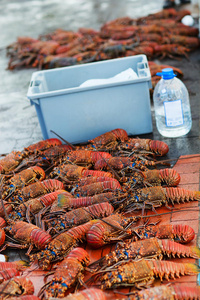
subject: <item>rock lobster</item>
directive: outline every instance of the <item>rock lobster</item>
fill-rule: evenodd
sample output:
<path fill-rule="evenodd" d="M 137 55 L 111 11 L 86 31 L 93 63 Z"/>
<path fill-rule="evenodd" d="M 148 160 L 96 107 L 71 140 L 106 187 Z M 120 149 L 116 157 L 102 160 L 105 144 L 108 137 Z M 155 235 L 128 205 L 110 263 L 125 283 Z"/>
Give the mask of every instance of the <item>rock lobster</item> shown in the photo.
<path fill-rule="evenodd" d="M 134 138 L 130 138 L 125 142 L 127 143 L 122 143 L 119 145 L 119 149 L 135 151 L 139 151 L 144 150 L 148 152 L 152 152 L 154 154 L 159 156 L 163 156 L 167 154 L 169 150 L 169 148 L 167 144 L 165 142 L 157 140 L 145 139 Z"/>
<path fill-rule="evenodd" d="M 151 237 L 155 237 L 161 239 L 171 239 L 177 242 L 182 243 L 187 243 L 194 239 L 195 235 L 194 230 L 190 226 L 181 224 L 175 225 L 147 225 L 130 228 L 124 235 L 120 232 L 120 228 L 124 229 L 123 228 L 123 224 L 122 219 L 119 215 L 115 214 L 115 215 L 106 218 L 107 224 L 101 220 L 97 221 L 87 232 L 87 244 L 94 248 L 98 248 L 105 245 L 109 243 L 118 241 L 124 237 L 132 237 L 132 241 L 136 241 L 139 239 L 147 239 Z"/>
<path fill-rule="evenodd" d="M 23 160 L 23 156 L 22 152 L 18 151 L 12 151 L 12 152 L 8 154 L 0 160 L 0 174 L 7 174 L 11 171 L 15 169 L 21 162 Z"/>
<path fill-rule="evenodd" d="M 125 241 L 127 242 L 119 242 L 116 246 L 115 250 L 103 257 L 98 261 L 94 262 L 90 267 L 93 266 L 93 267 L 98 265 L 102 268 L 103 267 L 110 266 L 120 261 L 130 260 L 144 258 L 156 258 L 161 259 L 166 256 L 169 257 L 191 257 L 196 259 L 200 258 L 200 249 L 196 247 L 191 247 L 179 244 L 175 242 L 168 239 L 159 239 L 154 237 L 149 239 L 144 240 L 140 240 L 135 242 Z"/>
<path fill-rule="evenodd" d="M 200 191 L 193 191 L 181 188 L 175 187 L 167 187 L 153 186 L 155 187 L 151 187 L 139 189 L 134 192 L 130 197 L 130 199 L 127 198 L 125 201 L 126 203 L 126 209 L 127 211 L 132 208 L 135 204 L 135 208 L 139 204 L 139 208 L 143 208 L 140 205 L 141 204 L 146 208 L 159 207 L 163 204 L 168 205 L 168 203 L 172 203 L 173 205 L 176 203 L 181 203 L 193 201 L 199 201 L 200 199 Z"/>
<path fill-rule="evenodd" d="M 33 167 L 28 168 L 16 174 L 6 181 L 6 183 L 3 187 L 2 195 L 2 199 L 3 199 L 10 194 L 14 192 L 16 192 L 21 188 L 31 184 L 35 182 L 44 180 L 46 176 L 44 170 L 41 168 L 37 166 L 33 166 Z"/>
<path fill-rule="evenodd" d="M 72 164 L 62 164 L 57 167 L 56 166 L 50 174 L 51 179 L 52 178 L 56 177 L 64 179 L 65 182 L 70 183 L 70 181 L 76 181 L 84 177 L 91 176 L 97 176 L 112 177 L 112 174 L 108 172 L 98 171 L 92 170 L 88 170 L 84 167 L 79 166 Z"/>
<path fill-rule="evenodd" d="M 88 253 L 82 248 L 74 248 L 68 255 L 57 267 L 52 280 L 48 283 L 42 288 L 41 293 L 44 289 L 45 298 L 49 300 L 49 297 L 57 297 L 61 298 L 65 296 L 68 289 L 74 285 L 76 281 L 80 281 L 81 283 L 82 278 L 82 274 L 86 266 L 89 265 L 90 259 Z"/>
<path fill-rule="evenodd" d="M 178 185 L 180 181 L 180 175 L 176 170 L 167 168 L 166 169 L 154 170 L 150 170 L 142 172 L 143 171 L 137 171 L 132 174 L 127 179 L 126 185 L 135 187 L 136 185 L 149 186 L 161 186 L 174 187 Z"/>
<path fill-rule="evenodd" d="M 0 283 L 4 281 L 12 278 L 12 277 L 20 275 L 22 271 L 26 268 L 28 264 L 26 262 L 22 261 L 17 261 L 13 262 L 0 262 Z"/>
<path fill-rule="evenodd" d="M 11 279 L 7 280 L 0 284 L 0 289 L 1 293 L 0 298 L 1 300 L 9 298 L 8 297 L 9 294 L 9 297 L 16 296 L 29 295 L 33 295 L 34 291 L 34 287 L 32 281 L 26 277 L 22 277 L 18 276 Z"/>
<path fill-rule="evenodd" d="M 62 194 L 64 196 L 68 196 L 69 198 L 69 194 L 72 197 L 67 191 L 63 190 L 57 190 L 57 191 L 41 196 L 40 197 L 31 199 L 15 207 L 15 210 L 10 213 L 9 216 L 12 220 L 20 219 L 21 220 L 25 220 L 26 218 L 26 212 L 33 214 L 36 214 L 40 212 L 44 207 L 48 207 L 53 204 L 53 202 L 57 199 L 58 195 Z"/>
<path fill-rule="evenodd" d="M 74 227 L 87 222 L 95 218 L 100 218 L 105 217 L 113 213 L 114 209 L 111 204 L 107 203 L 109 202 L 105 202 L 103 203 L 95 204 L 87 207 L 79 208 L 75 209 L 64 214 L 54 220 L 51 220 L 52 213 L 49 219 L 45 220 L 45 222 L 55 230 L 59 232 L 65 229 L 66 230 L 70 228 Z"/>
<path fill-rule="evenodd" d="M 63 208 L 66 210 L 75 209 L 81 207 L 89 206 L 95 204 L 105 202 L 111 202 L 114 198 L 114 194 L 111 192 L 106 192 L 108 193 L 103 193 L 97 194 L 91 197 L 85 197 L 71 198 L 62 194 L 58 195 L 58 208 L 59 206 L 61 210 Z"/>
<path fill-rule="evenodd" d="M 142 300 L 146 299 L 163 300 L 161 299 L 170 300 L 179 300 L 183 299 L 187 300 L 190 299 L 194 299 L 199 300 L 200 291 L 200 287 L 198 286 L 194 287 L 190 287 L 176 284 L 174 285 L 168 286 L 166 285 L 158 286 L 140 291 L 135 291 L 132 295 L 127 298 L 123 299 L 126 300 Z"/>
<path fill-rule="evenodd" d="M 123 142 L 127 140 L 128 140 L 128 136 L 127 132 L 123 129 L 121 129 L 117 128 L 117 129 L 112 130 L 101 135 L 89 141 L 93 146 L 95 149 L 100 149 L 104 147 L 107 149 L 115 147 L 117 144 L 117 140 L 119 140 Z"/>
<path fill-rule="evenodd" d="M 117 180 L 113 181 L 109 180 L 110 181 L 97 182 L 82 186 L 79 187 L 74 190 L 74 192 L 77 197 L 81 197 L 92 196 L 96 194 L 100 194 L 104 192 L 114 191 L 121 190 L 122 188 L 120 184 Z"/>
<path fill-rule="evenodd" d="M 35 198 L 45 194 L 59 190 L 64 189 L 64 186 L 62 182 L 58 180 L 54 179 L 45 179 L 47 180 L 39 181 L 38 181 L 22 188 L 15 194 L 12 196 L 13 195 L 9 195 L 9 197 L 8 201 L 11 202 L 24 202 L 30 199 L 31 198 Z"/>
<path fill-rule="evenodd" d="M 10 233 L 14 239 L 15 239 L 20 242 L 20 244 L 16 244 L 9 242 L 6 243 L 1 250 L 2 252 L 6 247 L 10 246 L 22 249 L 30 247 L 29 248 L 27 252 L 27 255 L 29 255 L 34 246 L 39 249 L 44 249 L 45 247 L 52 239 L 51 235 L 35 225 L 22 221 L 16 221 L 13 225 L 11 221 L 11 226 L 5 227 L 5 231 Z"/>
<path fill-rule="evenodd" d="M 124 263 L 122 263 L 117 266 L 109 267 L 108 270 L 104 270 L 106 273 L 100 276 L 101 288 L 104 289 L 108 289 L 123 286 L 134 286 L 138 288 L 151 285 L 154 282 L 155 278 L 160 278 L 161 282 L 165 279 L 169 280 L 170 278 L 174 279 L 181 276 L 186 275 L 194 275 L 199 273 L 200 269 L 197 265 L 189 263 L 177 263 L 169 261 L 161 261 L 152 259 L 152 260 L 141 259 L 137 261 L 131 261 Z"/>

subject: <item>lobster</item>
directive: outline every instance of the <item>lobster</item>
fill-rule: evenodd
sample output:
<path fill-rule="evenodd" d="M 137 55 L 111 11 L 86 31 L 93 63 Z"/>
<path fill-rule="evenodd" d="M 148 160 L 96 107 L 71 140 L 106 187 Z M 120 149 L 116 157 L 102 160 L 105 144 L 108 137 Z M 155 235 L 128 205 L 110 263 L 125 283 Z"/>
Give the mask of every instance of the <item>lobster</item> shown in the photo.
<path fill-rule="evenodd" d="M 39 213 L 43 208 L 52 205 L 52 203 L 56 200 L 58 195 L 61 194 L 64 196 L 65 195 L 69 195 L 69 193 L 67 191 L 63 190 L 57 190 L 57 191 L 47 194 L 44 195 L 37 198 L 29 199 L 31 200 L 26 201 L 26 204 L 24 203 L 21 204 L 16 207 L 15 210 L 10 213 L 9 216 L 12 220 L 14 220 L 18 219 L 23 220 L 25 219 L 26 211 L 28 210 L 30 213 L 35 214 Z"/>
<path fill-rule="evenodd" d="M 125 231 L 128 235 L 132 233 L 130 230 L 127 231 L 123 229 L 131 223 L 137 221 L 139 217 L 130 217 L 126 218 L 119 214 L 115 213 L 101 220 L 96 221 L 88 230 L 86 233 L 86 237 L 87 243 L 90 246 L 94 248 L 98 248 L 108 243 L 116 241 L 118 237 L 120 232 Z"/>
<path fill-rule="evenodd" d="M 71 198 L 68 197 L 63 194 L 58 195 L 58 207 L 63 208 L 67 210 L 71 209 L 75 209 L 81 207 L 88 206 L 99 203 L 105 202 L 109 202 L 113 199 L 114 195 L 114 194 L 110 192 L 106 192 L 108 193 L 97 194 L 91 197 L 87 197 Z"/>
<path fill-rule="evenodd" d="M 128 140 L 128 135 L 126 131 L 122 129 L 114 129 L 99 136 L 91 140 L 89 140 L 89 143 L 92 143 L 94 148 L 101 148 L 105 147 L 107 149 L 115 147 L 117 144 L 117 140 L 119 140 L 123 142 L 127 140 Z"/>
<path fill-rule="evenodd" d="M 76 293 L 70 294 L 66 297 L 63 299 L 68 300 L 92 300 L 90 299 L 99 300 L 106 300 L 107 298 L 105 294 L 102 290 L 95 288 L 88 288 L 86 289 Z M 58 297 L 57 300 L 59 299 Z"/>
<path fill-rule="evenodd" d="M 50 219 L 49 220 L 45 220 L 45 223 L 50 223 L 50 227 L 51 226 L 57 231 L 62 231 L 62 230 L 77 226 L 90 221 L 91 220 L 95 218 L 100 218 L 108 216 L 113 213 L 114 209 L 111 204 L 107 203 L 109 202 L 105 202 L 103 203 L 95 204 L 88 207 L 82 208 L 78 208 L 68 212 L 58 218 L 54 220 Z"/>
<path fill-rule="evenodd" d="M 51 179 L 52 178 L 58 176 L 56 177 L 63 179 L 63 177 L 65 181 L 73 180 L 77 180 L 84 177 L 91 176 L 97 176 L 112 177 L 112 174 L 108 172 L 98 171 L 91 170 L 87 170 L 86 168 L 72 164 L 62 164 L 57 167 L 56 166 L 50 174 Z"/>
<path fill-rule="evenodd" d="M 21 190 L 16 193 L 16 195 L 10 196 L 9 194 L 9 198 L 8 201 L 11 202 L 21 202 L 26 201 L 31 198 L 35 198 L 48 193 L 58 190 L 64 189 L 63 183 L 61 181 L 54 179 L 49 179 L 42 181 L 38 181 L 27 186 L 22 188 Z"/>
<path fill-rule="evenodd" d="M 102 176 L 87 176 L 89 177 L 81 178 L 77 183 L 77 187 L 82 186 L 88 185 L 94 183 L 101 182 L 110 181 L 114 182 L 119 183 L 115 178 Z"/>
<path fill-rule="evenodd" d="M 149 169 L 145 166 L 155 166 L 155 162 L 152 160 L 148 160 L 143 158 L 141 159 L 135 156 L 130 157 L 126 157 L 116 156 L 108 159 L 101 159 L 96 162 L 94 166 L 95 169 L 98 170 L 113 168 L 115 170 L 130 170 L 134 168 L 142 170 L 147 170 Z"/>
<path fill-rule="evenodd" d="M 170 278 L 174 279 L 181 276 L 186 275 L 194 275 L 199 273 L 200 269 L 197 265 L 190 263 L 177 263 L 169 261 L 149 260 L 142 259 L 137 261 L 131 261 L 107 268 L 109 269 L 103 271 L 106 273 L 100 276 L 101 286 L 102 289 L 107 289 L 124 286 L 125 285 L 134 286 L 139 288 L 153 284 L 155 278 L 160 278 L 161 282 L 165 279 L 169 280 Z"/>
<path fill-rule="evenodd" d="M 96 194 L 100 194 L 104 192 L 111 191 L 115 191 L 123 189 L 118 181 L 103 181 L 105 182 L 100 182 L 92 183 L 87 185 L 81 186 L 75 189 L 74 192 L 75 193 L 77 197 L 81 197 L 92 196 Z"/>
<path fill-rule="evenodd" d="M 16 239 L 21 244 L 14 244 L 10 242 L 6 243 L 1 250 L 2 251 L 6 249 L 9 246 L 22 249 L 29 247 L 29 248 L 26 254 L 29 255 L 34 246 L 39 249 L 44 249 L 46 246 L 52 239 L 51 235 L 35 225 L 22 221 L 16 221 L 13 225 L 11 221 L 11 226 L 5 227 L 5 231 L 10 233 L 12 236 L 12 238 Z"/>
<path fill-rule="evenodd" d="M 188 52 L 191 50 L 187 48 L 186 47 L 174 44 L 166 44 L 164 45 L 156 45 L 154 48 L 154 52 L 156 56 L 160 56 L 161 54 L 161 58 L 163 58 L 167 56 L 171 58 L 174 58 L 174 56 L 186 56 L 184 57 L 188 58 L 187 52 Z"/>
<path fill-rule="evenodd" d="M 3 218 L 5 217 L 5 211 L 8 215 L 13 209 L 11 204 L 7 202 L 2 200 L 1 202 L 0 200 L 0 217 Z"/>
<path fill-rule="evenodd" d="M 4 270 L 12 268 L 16 268 L 18 270 L 23 270 L 27 267 L 28 263 L 24 261 L 20 260 L 12 262 L 0 262 L 0 269 L 1 271 Z"/>
<path fill-rule="evenodd" d="M 71 151 L 67 153 L 67 157 L 65 157 L 65 160 L 68 161 L 72 162 L 79 165 L 80 164 L 93 164 L 98 160 L 103 158 L 106 159 L 111 157 L 111 155 L 109 153 L 105 152 L 94 151 L 86 150 L 81 150 L 81 149 L 79 150 Z"/>
<path fill-rule="evenodd" d="M 159 286 L 155 286 L 155 287 L 139 291 L 136 291 L 131 295 L 123 300 L 142 300 L 146 299 L 163 300 L 161 299 L 169 300 L 173 300 L 194 299 L 198 300 L 200 299 L 199 294 L 200 296 L 200 287 L 198 286 L 192 287 L 181 285 L 176 284 L 169 286 L 165 285 Z"/>
<path fill-rule="evenodd" d="M 142 23 L 148 20 L 153 20 L 157 19 L 155 20 L 166 19 L 170 18 L 172 19 L 176 19 L 180 12 L 177 12 L 174 8 L 170 8 L 168 9 L 164 9 L 158 12 L 153 14 L 149 14 L 148 16 L 144 17 L 138 18 L 137 22 L 138 24 L 142 22 Z M 189 10 L 188 12 L 187 10 L 187 14 L 190 14 Z"/>
<path fill-rule="evenodd" d="M 189 36 L 194 37 L 196 36 L 197 38 L 199 31 L 199 29 L 195 27 L 187 26 L 178 26 L 175 28 L 172 29 L 174 30 L 170 30 L 170 34 L 171 33 L 174 35 L 178 35 Z"/>
<path fill-rule="evenodd" d="M 132 241 L 136 241 L 139 239 L 147 239 L 153 237 L 160 239 L 170 239 L 180 243 L 188 243 L 193 240 L 195 236 L 195 232 L 190 226 L 181 224 L 175 225 L 147 225 L 135 227 L 133 229 L 129 229 L 126 234 L 122 235 L 119 234 L 120 230 L 121 222 L 120 216 L 116 216 L 113 218 L 111 216 L 107 218 L 108 223 L 103 222 L 100 220 L 93 225 L 87 232 L 87 244 L 94 248 L 98 248 L 105 245 L 111 242 L 115 242 L 120 239 L 132 236 Z M 111 225 L 117 225 L 118 231 L 113 229 L 116 229 Z"/>
<path fill-rule="evenodd" d="M 25 148 L 23 150 L 24 155 L 27 156 L 31 154 L 36 153 L 39 151 L 42 151 L 47 149 L 48 148 L 61 145 L 62 143 L 59 139 L 55 138 L 51 138 L 49 139 L 45 139 L 47 140 L 40 141 L 34 144 L 32 144 Z"/>
<path fill-rule="evenodd" d="M 132 207 L 133 203 L 135 203 L 135 205 L 142 203 L 146 208 L 152 207 L 159 207 L 163 204 L 167 205 L 168 203 L 172 203 L 173 206 L 175 202 L 176 203 L 181 203 L 193 201 L 199 201 L 200 199 L 200 191 L 191 191 L 186 189 L 175 187 L 169 187 L 153 186 L 155 187 L 150 187 L 146 188 L 138 189 L 134 192 L 134 194 L 130 196 L 129 200 L 128 197 L 124 200 L 126 203 L 126 210 L 127 210 Z M 113 204 L 115 204 L 114 201 Z"/>
<path fill-rule="evenodd" d="M 4 244 L 5 240 L 5 233 L 4 229 L 1 229 L 0 227 L 0 246 L 2 246 Z"/>
<path fill-rule="evenodd" d="M 157 140 L 147 139 L 133 138 L 129 138 L 125 143 L 121 143 L 119 146 L 119 149 L 122 149 L 134 151 L 140 151 L 142 150 L 149 151 L 156 155 L 163 156 L 167 154 L 169 150 L 169 148 L 167 144 L 165 142 Z"/>
<path fill-rule="evenodd" d="M 27 263 L 23 261 L 17 261 L 13 262 L 0 262 L 0 283 L 11 278 L 15 276 L 20 275 L 21 271 L 27 266 Z"/>
<path fill-rule="evenodd" d="M 182 46 L 188 45 L 186 46 L 190 49 L 195 49 L 199 47 L 200 43 L 200 41 L 198 37 L 194 37 L 181 35 L 169 35 L 171 36 L 164 37 L 163 40 L 164 43 L 173 44 L 184 45 Z"/>
<path fill-rule="evenodd" d="M 170 257 L 187 257 L 196 258 L 196 259 L 200 258 L 200 249 L 196 247 L 191 247 L 183 245 L 167 239 L 159 239 L 154 237 L 149 239 L 136 241 L 137 242 L 119 242 L 116 247 L 115 250 L 103 257 L 98 261 L 94 262 L 90 267 L 98 264 L 101 268 L 104 267 L 113 265 L 120 261 L 130 260 L 144 258 L 150 258 L 161 259 L 165 256 Z"/>
<path fill-rule="evenodd" d="M 129 179 L 126 184 L 128 185 L 133 184 L 133 186 L 141 184 L 143 185 L 156 186 L 163 186 L 174 187 L 178 185 L 180 181 L 180 174 L 173 169 L 165 168 L 167 169 L 153 170 L 149 170 L 144 172 L 140 171 L 136 171 Z"/>
<path fill-rule="evenodd" d="M 6 222 L 4 218 L 0 217 L 0 228 L 4 228 L 6 226 Z"/>
<path fill-rule="evenodd" d="M 32 281 L 26 277 L 22 277 L 18 276 L 7 280 L 0 284 L 0 298 L 1 300 L 9 298 L 13 296 L 17 296 L 19 297 L 23 295 L 33 295 L 34 291 L 34 287 Z M 26 299 L 25 297 L 24 300 Z"/>
<path fill-rule="evenodd" d="M 167 68 L 172 68 L 174 72 L 178 77 L 182 77 L 184 75 L 182 71 L 180 69 L 173 66 L 166 65 L 160 64 L 158 64 L 154 63 L 156 62 L 150 61 L 148 63 L 150 69 L 151 77 L 156 76 L 157 73 L 162 71 L 162 69 Z M 156 141 L 159 142 L 161 141 Z"/>
<path fill-rule="evenodd" d="M 65 296 L 67 291 L 71 287 L 78 281 L 81 283 L 83 275 L 82 276 L 84 269 L 85 271 L 85 267 L 89 265 L 90 259 L 88 253 L 82 248 L 74 248 L 68 255 L 57 267 L 54 274 L 52 279 L 47 285 L 47 287 L 45 284 L 45 298 L 48 299 L 51 297 L 56 297 L 61 298 Z"/>
<path fill-rule="evenodd" d="M 55 146 L 48 148 L 45 150 L 36 154 L 37 155 L 33 154 L 31 155 L 26 158 L 24 158 L 22 162 L 15 170 L 16 171 L 20 170 L 20 169 L 30 165 L 34 165 L 39 166 L 43 168 L 47 168 L 48 167 L 53 163 L 55 167 L 55 165 L 58 161 L 60 159 L 70 150 L 72 150 L 72 147 L 69 145 L 59 145 Z"/>
<path fill-rule="evenodd" d="M 19 189 L 28 185 L 35 182 L 44 180 L 46 175 L 43 169 L 37 166 L 33 166 L 33 167 L 28 168 L 16 174 L 7 181 L 5 186 L 3 188 L 2 195 L 2 199 L 3 199 L 9 194 L 15 192 Z"/>
<path fill-rule="evenodd" d="M 11 171 L 15 169 L 21 162 L 23 159 L 23 153 L 19 151 L 12 151 L 12 152 L 8 154 L 0 160 L 0 174 L 7 174 Z"/>
<path fill-rule="evenodd" d="M 45 270 L 48 268 L 51 262 L 56 260 L 61 259 L 68 254 L 69 251 L 74 247 L 75 247 L 78 241 L 82 241 L 86 239 L 86 233 L 97 220 L 92 220 L 86 223 L 70 229 L 68 231 L 61 233 L 57 236 L 48 244 L 44 250 L 38 253 L 30 255 L 30 259 L 33 263 L 33 261 L 38 261 L 38 264 Z"/>

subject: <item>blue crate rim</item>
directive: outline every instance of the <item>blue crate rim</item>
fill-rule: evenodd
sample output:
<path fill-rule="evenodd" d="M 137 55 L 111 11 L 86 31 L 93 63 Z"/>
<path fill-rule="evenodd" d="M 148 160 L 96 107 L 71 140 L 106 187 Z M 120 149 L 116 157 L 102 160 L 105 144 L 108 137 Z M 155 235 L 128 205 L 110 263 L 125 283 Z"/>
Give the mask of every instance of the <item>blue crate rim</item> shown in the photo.
<path fill-rule="evenodd" d="M 27 98 L 30 100 L 34 99 L 50 97 L 67 94 L 73 93 L 77 93 L 86 91 L 91 90 L 95 90 L 99 89 L 110 88 L 123 85 L 130 85 L 136 83 L 151 82 L 151 76 L 147 76 L 149 77 L 141 78 L 140 78 L 133 80 L 122 81 L 114 83 L 101 84 L 93 86 L 81 87 L 76 87 L 58 90 L 40 93 L 35 93 L 34 95 L 28 91 Z"/>

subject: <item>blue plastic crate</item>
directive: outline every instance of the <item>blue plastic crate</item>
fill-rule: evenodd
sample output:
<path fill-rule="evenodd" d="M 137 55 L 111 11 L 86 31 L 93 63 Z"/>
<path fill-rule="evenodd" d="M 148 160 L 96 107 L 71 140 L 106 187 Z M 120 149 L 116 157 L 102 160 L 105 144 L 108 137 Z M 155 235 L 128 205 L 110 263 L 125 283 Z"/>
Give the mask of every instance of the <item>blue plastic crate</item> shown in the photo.
<path fill-rule="evenodd" d="M 150 98 L 149 88 L 151 87 L 151 76 L 146 56 L 144 55 L 133 56 L 74 66 L 34 72 L 32 76 L 27 96 L 31 103 L 35 105 L 36 110 L 44 139 L 56 137 L 50 130 L 54 131 L 71 143 L 85 142 L 101 134 L 116 128 L 122 128 L 126 130 L 129 135 L 135 135 L 148 133 L 152 132 L 152 124 Z M 126 69 L 131 68 L 137 73 L 137 67 L 139 62 L 144 64 L 141 70 L 142 77 L 133 80 L 129 80 L 87 87 L 79 87 L 84 81 L 91 79 L 104 79 L 112 77 Z"/>

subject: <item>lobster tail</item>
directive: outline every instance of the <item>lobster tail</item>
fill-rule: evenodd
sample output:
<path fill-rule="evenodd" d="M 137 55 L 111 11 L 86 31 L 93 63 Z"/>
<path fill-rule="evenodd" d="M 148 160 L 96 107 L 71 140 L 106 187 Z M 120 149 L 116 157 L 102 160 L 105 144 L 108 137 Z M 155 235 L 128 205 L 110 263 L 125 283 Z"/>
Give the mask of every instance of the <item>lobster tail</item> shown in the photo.
<path fill-rule="evenodd" d="M 46 245 L 50 243 L 52 239 L 51 235 L 47 233 L 47 232 L 40 229 L 40 228 L 36 228 L 31 231 L 30 239 L 31 239 L 33 244 L 35 244 L 37 248 L 42 249 L 44 249 Z"/>
<path fill-rule="evenodd" d="M 108 242 L 112 240 L 111 239 L 110 237 L 114 231 L 116 231 L 117 230 L 113 227 L 116 226 L 119 230 L 120 228 L 120 216 L 116 215 L 112 215 L 104 219 L 107 223 L 108 222 L 107 224 L 100 220 L 95 223 L 87 232 L 87 244 L 94 248 L 98 248 L 104 245 Z"/>
<path fill-rule="evenodd" d="M 200 286 L 192 287 L 185 286 L 181 285 L 174 285 L 174 286 L 170 288 L 173 290 L 175 295 L 175 299 L 180 300 L 184 299 L 187 300 L 193 299 L 197 300 L 200 299 Z"/>
<path fill-rule="evenodd" d="M 178 172 L 173 169 L 165 168 L 167 169 L 163 169 L 159 170 L 159 176 L 162 182 L 168 186 L 177 186 L 179 184 L 180 180 L 180 176 Z"/>
<path fill-rule="evenodd" d="M 0 229 L 0 246 L 2 246 L 4 244 L 5 240 L 5 231 L 2 229 Z"/>
<path fill-rule="evenodd" d="M 123 129 L 120 129 L 118 128 L 111 131 L 114 135 L 115 135 L 117 140 L 122 140 L 120 141 L 124 142 L 128 140 L 128 136 L 127 132 Z"/>
<path fill-rule="evenodd" d="M 44 150 L 51 147 L 61 145 L 62 143 L 59 139 L 55 138 L 49 138 L 51 139 L 47 139 L 43 141 L 38 141 L 40 142 L 27 146 L 29 147 L 24 148 L 23 154 L 24 153 L 26 154 L 24 155 L 29 155 L 31 153 L 36 152 L 40 150 Z"/>
<path fill-rule="evenodd" d="M 173 256 L 174 258 L 175 256 L 182 257 L 189 257 L 196 258 L 196 259 L 200 258 L 200 249 L 196 247 L 191 247 L 179 244 L 170 240 L 162 239 L 164 240 L 160 240 L 160 242 L 162 249 L 163 253 L 169 257 Z"/>
<path fill-rule="evenodd" d="M 172 204 L 177 203 L 193 201 L 200 201 L 200 191 L 194 191 L 188 190 L 181 188 L 179 188 L 169 187 L 164 189 L 166 194 L 167 201 L 170 202 L 171 200 Z"/>
<path fill-rule="evenodd" d="M 171 278 L 174 279 L 177 277 L 179 278 L 182 275 L 194 275 L 199 273 L 200 272 L 200 268 L 197 265 L 189 263 L 177 263 L 169 261 L 162 261 L 154 260 L 151 260 L 147 261 L 148 264 L 153 271 L 155 276 L 160 278 L 161 282 L 164 278 L 168 280 Z"/>
<path fill-rule="evenodd" d="M 180 243 L 188 243 L 194 239 L 195 235 L 193 228 L 187 225 L 178 224 L 176 225 L 161 225 L 156 228 L 154 225 L 154 227 L 150 227 L 151 236 L 155 236 L 160 239 L 164 239 L 168 238 Z M 154 233 L 155 231 L 155 235 Z"/>
<path fill-rule="evenodd" d="M 78 247 L 74 249 L 68 254 L 67 258 L 76 258 L 78 262 L 79 262 L 83 265 L 88 265 L 90 261 L 89 255 L 88 255 L 87 251 L 86 251 L 82 248 Z"/>
<path fill-rule="evenodd" d="M 151 288 L 140 291 L 136 291 L 133 295 L 128 298 L 130 300 L 134 300 L 155 299 L 159 300 L 163 299 L 167 299 L 174 300 L 172 299 L 181 300 L 198 300 L 200 299 L 199 294 L 200 296 L 200 287 L 198 286 L 194 287 L 190 287 L 176 284 L 177 285 L 170 286 L 164 285 Z"/>
<path fill-rule="evenodd" d="M 155 140 L 150 140 L 149 145 L 150 150 L 154 152 L 154 153 L 158 155 L 163 156 L 167 154 L 169 150 L 169 148 L 167 144 L 161 141 Z"/>

